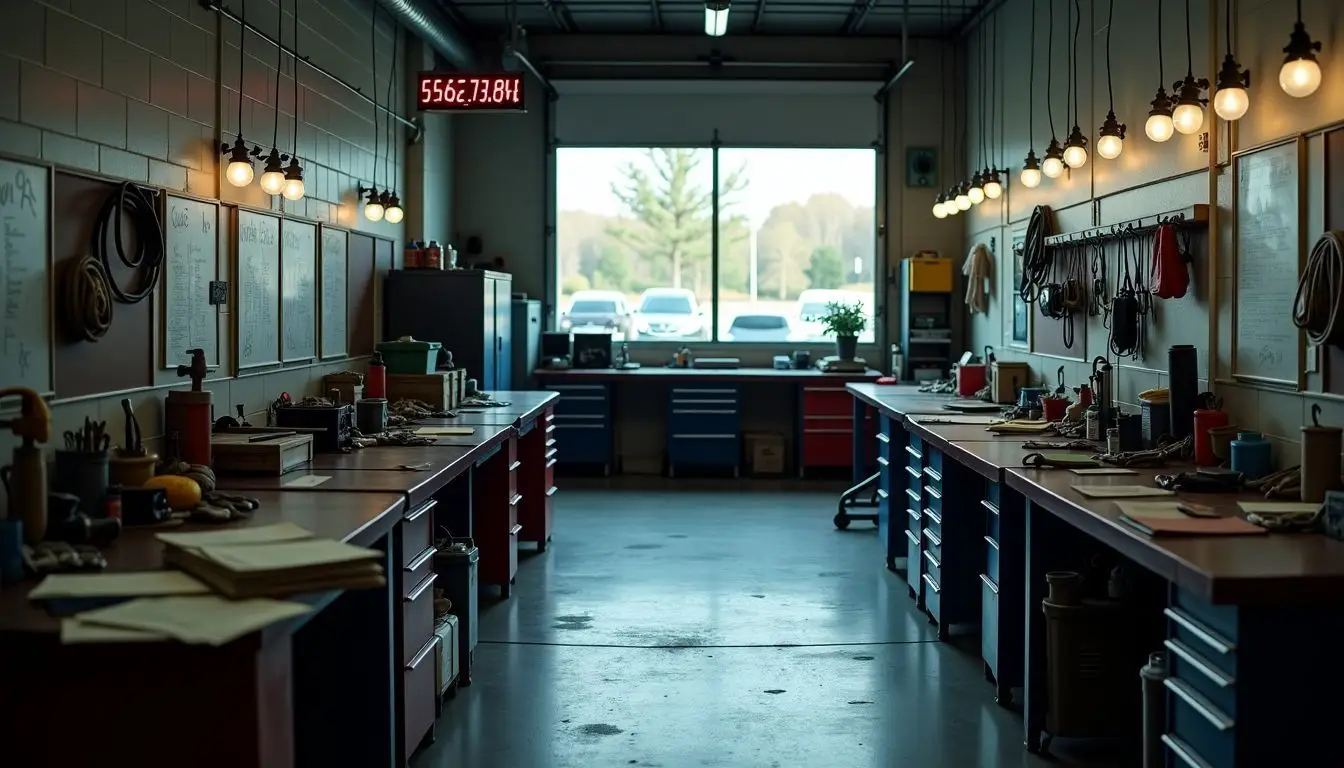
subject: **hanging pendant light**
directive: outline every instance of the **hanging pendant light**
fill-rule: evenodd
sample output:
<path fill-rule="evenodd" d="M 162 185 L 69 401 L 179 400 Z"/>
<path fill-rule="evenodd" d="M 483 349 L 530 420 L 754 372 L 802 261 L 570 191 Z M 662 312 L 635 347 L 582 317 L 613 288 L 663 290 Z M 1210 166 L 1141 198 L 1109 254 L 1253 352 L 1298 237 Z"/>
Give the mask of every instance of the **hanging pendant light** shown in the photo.
<path fill-rule="evenodd" d="M 385 212 L 378 192 L 372 188 L 364 188 L 360 187 L 360 194 L 367 192 L 368 196 L 363 208 L 363 212 L 366 219 L 371 222 L 377 222 L 382 220 Z"/>
<path fill-rule="evenodd" d="M 944 195 L 944 209 L 948 216 L 954 216 L 960 213 L 961 211 L 956 202 L 956 198 L 959 187 L 955 186 L 947 191 Z"/>
<path fill-rule="evenodd" d="M 1042 176 L 1039 161 L 1034 150 L 1034 119 L 1035 110 L 1034 106 L 1035 86 L 1034 74 L 1035 70 L 1036 44 L 1037 6 L 1036 0 L 1032 0 L 1029 47 L 1029 82 L 1027 111 L 1028 121 L 1028 138 L 1029 150 L 1024 160 L 1022 169 L 1020 173 L 1020 180 L 1025 188 L 1037 188 L 1041 182 Z"/>
<path fill-rule="evenodd" d="M 957 190 L 955 198 L 955 206 L 960 211 L 964 211 L 968 210 L 973 206 L 969 194 L 970 187 L 968 183 L 963 183 Z"/>
<path fill-rule="evenodd" d="M 1058 140 L 1053 119 L 1052 93 L 1053 69 L 1053 0 L 1047 0 L 1047 79 L 1046 96 L 1048 121 L 1051 129 L 1051 140 L 1045 152 L 1041 166 L 1041 170 L 1045 177 L 1052 179 L 1059 177 L 1064 172 L 1063 151 Z"/>
<path fill-rule="evenodd" d="M 287 200 L 297 201 L 303 198 L 305 194 L 305 187 L 302 168 L 295 157 L 291 157 L 289 163 L 284 172 L 284 182 L 282 194 Z"/>
<path fill-rule="evenodd" d="M 977 205 L 983 202 L 985 198 L 982 173 L 978 171 L 973 175 L 966 192 L 968 198 L 972 205 Z"/>
<path fill-rule="evenodd" d="M 401 222 L 404 217 L 404 211 L 402 207 L 398 196 L 393 192 L 389 197 L 389 201 L 386 208 L 384 217 L 387 222 L 395 224 Z"/>
<path fill-rule="evenodd" d="M 1042 179 L 1042 172 L 1039 161 L 1033 150 L 1029 150 L 1027 157 L 1025 159 L 1023 168 L 1020 175 L 1020 179 L 1023 185 L 1028 188 L 1034 188 L 1038 187 Z"/>
<path fill-rule="evenodd" d="M 1078 39 L 1081 23 L 1081 11 L 1080 0 L 1074 0 L 1072 19 L 1074 25 L 1070 56 L 1070 90 L 1073 112 L 1073 126 L 1065 141 L 1062 159 L 1069 168 L 1076 169 L 1086 164 L 1088 157 L 1086 146 L 1088 142 L 1080 128 L 1078 114 L 1078 74 L 1077 61 Z"/>
<path fill-rule="evenodd" d="M 1232 46 L 1232 0 L 1226 0 L 1224 17 L 1227 51 L 1220 70 L 1216 78 L 1214 101 L 1214 110 L 1219 117 L 1229 122 L 1238 120 L 1245 115 L 1249 107 L 1249 98 L 1247 92 L 1250 86 L 1250 72 L 1241 68 L 1233 53 Z"/>
<path fill-rule="evenodd" d="M 1108 6 L 1106 44 L 1106 71 L 1109 108 L 1107 116 L 1099 130 L 1096 146 L 1097 154 L 1106 159 L 1116 159 L 1122 152 L 1126 130 L 1126 126 L 1118 122 L 1114 109 L 1114 100 L 1112 82 L 1111 47 L 1111 38 L 1113 23 L 1114 0 L 1110 0 Z"/>
<path fill-rule="evenodd" d="M 933 214 L 935 218 L 942 219 L 947 217 L 948 213 L 944 207 L 945 196 L 941 193 L 936 198 L 932 210 Z"/>
<path fill-rule="evenodd" d="M 264 171 L 260 180 L 260 186 L 268 195 L 280 195 L 284 190 L 286 181 L 282 157 L 274 147 L 267 156 L 265 162 Z"/>
<path fill-rule="evenodd" d="M 299 114 L 299 96 L 298 73 L 299 58 L 298 53 L 298 40 L 299 18 L 298 0 L 294 0 L 292 13 L 294 20 L 292 57 L 293 65 L 292 77 L 293 93 L 293 132 L 292 139 L 294 148 L 284 172 L 284 184 L 282 190 L 283 197 L 287 200 L 295 202 L 303 198 L 306 190 L 304 182 L 303 169 L 297 158 Z"/>
<path fill-rule="evenodd" d="M 238 106 L 237 118 L 238 128 L 234 144 L 221 144 L 220 150 L 228 159 L 224 177 L 231 185 L 239 188 L 248 186 L 254 180 L 254 168 L 249 149 L 242 134 L 243 112 L 243 89 L 245 54 L 243 53 L 247 27 L 246 14 L 246 0 L 241 1 L 241 18 L 239 39 Z"/>
<path fill-rule="evenodd" d="M 1145 126 L 1145 133 L 1150 140 L 1159 143 L 1169 140 L 1175 132 L 1172 117 L 1172 104 L 1163 84 L 1165 80 L 1163 48 L 1162 44 L 1163 8 L 1162 0 L 1157 1 L 1157 45 L 1159 68 L 1159 86 L 1154 98 L 1150 103 L 1150 108 Z"/>
<path fill-rule="evenodd" d="M 1075 125 L 1065 143 L 1062 158 L 1064 163 L 1070 168 L 1076 169 L 1086 164 L 1088 158 L 1088 154 L 1086 149 L 1087 141 L 1079 126 Z"/>
<path fill-rule="evenodd" d="M 998 169 L 991 169 L 984 186 L 984 192 L 987 199 L 997 199 L 1001 197 L 1003 193 L 1002 181 Z"/>
<path fill-rule="evenodd" d="M 1312 95 L 1319 87 L 1323 76 L 1315 54 L 1321 50 L 1321 42 L 1312 40 L 1305 28 L 1302 18 L 1302 0 L 1296 0 L 1297 18 L 1288 44 L 1282 49 L 1286 57 L 1279 73 L 1279 82 L 1282 90 L 1290 96 L 1297 98 L 1302 98 Z"/>
<path fill-rule="evenodd" d="M 1059 177 L 1063 172 L 1065 167 L 1063 157 L 1063 150 L 1057 139 L 1052 138 L 1050 143 L 1046 150 L 1041 169 L 1043 174 L 1048 178 L 1054 179 Z"/>
<path fill-rule="evenodd" d="M 708 0 L 704 7 L 704 30 L 706 35 L 713 37 L 720 37 L 726 34 L 727 23 L 730 4 L 727 0 Z"/>

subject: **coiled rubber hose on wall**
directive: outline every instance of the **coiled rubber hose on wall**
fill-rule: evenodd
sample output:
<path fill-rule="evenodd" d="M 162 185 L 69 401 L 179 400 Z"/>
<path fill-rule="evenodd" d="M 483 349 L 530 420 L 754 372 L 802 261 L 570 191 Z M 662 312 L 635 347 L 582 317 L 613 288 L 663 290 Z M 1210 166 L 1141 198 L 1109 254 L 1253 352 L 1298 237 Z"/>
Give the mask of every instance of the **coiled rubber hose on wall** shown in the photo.
<path fill-rule="evenodd" d="M 113 318 L 113 301 L 109 286 L 111 282 L 107 277 L 101 264 L 90 256 L 83 256 L 69 268 L 69 273 L 63 277 L 63 301 L 64 315 L 71 334 L 84 341 L 96 342 L 107 333 Z"/>
<path fill-rule="evenodd" d="M 1034 208 L 1025 233 L 1023 248 L 1023 267 L 1021 281 L 1018 290 L 1023 301 L 1030 305 L 1038 299 L 1042 288 L 1048 281 L 1050 263 L 1044 239 L 1050 234 L 1052 212 L 1048 206 L 1040 205 Z"/>
<path fill-rule="evenodd" d="M 92 238 L 91 251 L 100 263 L 107 278 L 110 291 L 117 301 L 128 304 L 138 303 L 150 295 L 155 287 L 164 258 L 164 242 L 154 194 L 131 183 L 124 183 L 105 202 L 96 220 Z M 122 265 L 139 273 L 140 283 L 132 290 L 123 290 L 115 280 L 108 247 L 109 229 L 116 253 Z M 128 255 L 123 234 L 123 220 L 130 220 L 138 250 Z"/>
<path fill-rule="evenodd" d="M 1299 281 L 1293 309 L 1293 323 L 1304 331 L 1311 345 L 1330 344 L 1344 347 L 1344 319 L 1341 315 L 1341 306 L 1344 302 L 1344 231 L 1332 230 L 1322 234 L 1311 250 Z"/>

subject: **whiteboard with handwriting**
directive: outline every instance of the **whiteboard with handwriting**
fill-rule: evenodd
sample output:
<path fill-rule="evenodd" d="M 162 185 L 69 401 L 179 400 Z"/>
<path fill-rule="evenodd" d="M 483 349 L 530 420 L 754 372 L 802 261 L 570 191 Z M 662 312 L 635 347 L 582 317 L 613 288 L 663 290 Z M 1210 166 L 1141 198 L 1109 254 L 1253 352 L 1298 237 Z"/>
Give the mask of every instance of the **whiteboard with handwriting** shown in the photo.
<path fill-rule="evenodd" d="M 51 176 L 48 168 L 0 158 L 0 224 L 3 228 L 3 252 L 0 256 L 0 283 L 3 287 L 3 309 L 0 318 L 0 386 L 30 388 L 44 395 L 53 393 L 51 341 L 49 265 Z"/>
<path fill-rule="evenodd" d="M 189 349 L 204 349 L 208 364 L 218 364 L 218 325 L 215 307 L 210 302 L 210 283 L 218 278 L 218 210 L 216 204 L 168 195 L 166 201 L 165 246 L 166 254 L 163 273 L 164 339 L 163 369 L 173 369 Z"/>
<path fill-rule="evenodd" d="M 320 266 L 321 326 L 320 332 L 321 346 L 320 354 L 323 359 L 347 355 L 347 263 L 348 233 L 344 230 L 323 226 L 321 230 L 321 262 Z"/>
<path fill-rule="evenodd" d="M 317 304 L 315 280 L 316 266 L 316 244 L 317 228 L 315 224 L 287 219 L 281 224 L 281 357 L 284 362 L 310 360 L 316 357 L 317 336 Z"/>
<path fill-rule="evenodd" d="M 238 344 L 237 366 L 239 370 L 277 364 L 280 360 L 280 221 L 277 217 L 239 209 L 237 213 L 237 276 L 236 280 Z"/>
<path fill-rule="evenodd" d="M 1293 323 L 1300 259 L 1298 144 L 1294 141 L 1239 156 L 1234 164 L 1237 200 L 1236 221 L 1236 288 L 1234 308 L 1233 375 L 1240 378 L 1297 386 L 1302 365 L 1300 352 L 1302 335 Z"/>

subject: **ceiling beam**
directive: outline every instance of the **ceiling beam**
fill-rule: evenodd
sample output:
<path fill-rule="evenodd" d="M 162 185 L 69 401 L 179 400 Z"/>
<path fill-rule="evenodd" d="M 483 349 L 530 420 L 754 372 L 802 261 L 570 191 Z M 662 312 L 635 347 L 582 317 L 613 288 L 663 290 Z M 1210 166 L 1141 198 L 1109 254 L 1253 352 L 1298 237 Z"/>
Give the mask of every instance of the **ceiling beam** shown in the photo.
<path fill-rule="evenodd" d="M 986 20 L 1003 4 L 1006 0 L 981 0 L 969 13 L 959 21 L 955 29 L 950 35 L 954 38 L 964 37 Z"/>

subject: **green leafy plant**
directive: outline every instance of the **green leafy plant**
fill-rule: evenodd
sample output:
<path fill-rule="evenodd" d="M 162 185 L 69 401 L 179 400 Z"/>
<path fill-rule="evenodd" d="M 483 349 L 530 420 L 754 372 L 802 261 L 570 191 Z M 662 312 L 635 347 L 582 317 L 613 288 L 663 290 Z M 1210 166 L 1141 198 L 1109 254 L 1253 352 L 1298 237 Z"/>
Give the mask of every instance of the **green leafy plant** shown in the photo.
<path fill-rule="evenodd" d="M 867 318 L 861 303 L 850 304 L 836 301 L 826 303 L 826 311 L 813 319 L 822 324 L 825 333 L 838 337 L 857 337 L 864 331 L 867 325 Z"/>

